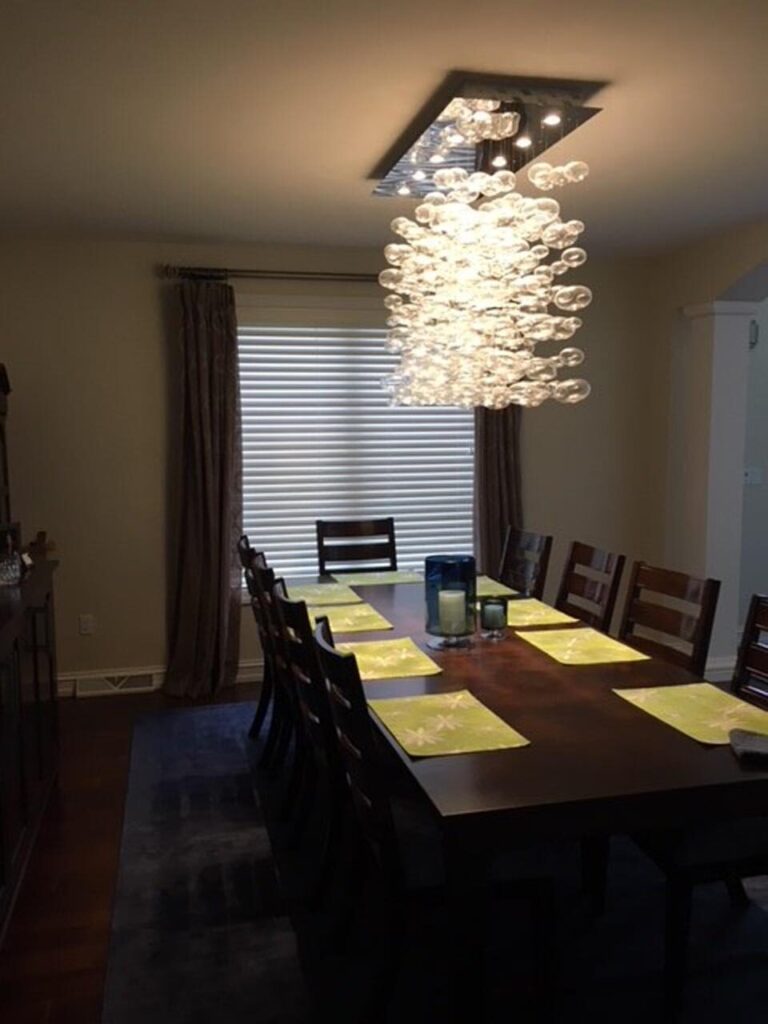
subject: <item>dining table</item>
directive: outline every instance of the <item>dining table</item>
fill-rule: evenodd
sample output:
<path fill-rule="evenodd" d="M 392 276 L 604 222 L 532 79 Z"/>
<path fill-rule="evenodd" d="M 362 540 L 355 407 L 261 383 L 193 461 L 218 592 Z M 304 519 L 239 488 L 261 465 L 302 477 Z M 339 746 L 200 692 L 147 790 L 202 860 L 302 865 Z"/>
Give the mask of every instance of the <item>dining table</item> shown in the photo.
<path fill-rule="evenodd" d="M 727 745 L 704 745 L 621 698 L 614 689 L 673 686 L 695 681 L 689 671 L 657 659 L 586 665 L 562 664 L 523 639 L 523 630 L 508 629 L 501 641 L 474 636 L 471 646 L 437 651 L 426 645 L 424 584 L 354 586 L 355 592 L 393 625 L 389 632 L 338 634 L 337 643 L 410 636 L 441 668 L 439 674 L 364 682 L 368 700 L 466 690 L 528 740 L 527 746 L 446 756 L 411 757 L 374 713 L 385 755 L 426 803 L 442 830 L 448 881 L 457 910 L 457 956 L 466 977 L 468 962 L 478 953 L 472 939 L 476 898 L 469 884 L 481 857 L 505 844 L 553 840 L 572 840 L 722 821 L 741 816 L 763 814 L 768 808 L 768 766 L 746 767 Z M 479 1020 L 477 998 L 468 985 L 466 1010 Z M 457 1019 L 465 1012 L 458 1000 Z"/>

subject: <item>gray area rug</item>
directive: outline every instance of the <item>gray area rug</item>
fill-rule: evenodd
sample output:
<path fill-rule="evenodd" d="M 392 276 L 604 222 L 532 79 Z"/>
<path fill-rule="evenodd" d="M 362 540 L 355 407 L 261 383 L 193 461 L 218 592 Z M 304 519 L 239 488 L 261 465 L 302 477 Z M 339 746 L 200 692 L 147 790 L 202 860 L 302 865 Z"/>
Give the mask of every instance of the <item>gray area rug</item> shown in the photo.
<path fill-rule="evenodd" d="M 315 1021 L 358 1024 L 372 957 L 361 940 L 344 956 L 329 951 L 327 919 L 322 912 L 308 912 L 301 898 L 309 858 L 313 857 L 313 828 L 308 828 L 302 852 L 273 854 L 285 849 L 284 830 L 275 813 L 285 794 L 281 774 L 252 770 L 256 752 L 246 737 L 254 706 L 235 704 L 154 714 L 139 721 L 135 731 L 102 1024 L 306 1024 L 312 1002 Z M 584 911 L 576 857 L 564 856 L 557 913 L 551 924 L 559 948 L 558 989 L 551 1024 L 661 1022 L 660 984 L 663 949 L 663 876 L 628 840 L 613 840 L 607 912 L 595 922 Z M 754 902 L 746 911 L 732 909 L 723 885 L 698 886 L 695 899 L 688 982 L 679 1024 L 762 1024 L 768 1015 L 768 879 L 747 883 Z M 536 994 L 531 989 L 532 949 L 525 905 L 496 905 L 486 933 L 485 1020 L 531 1024 L 540 1020 Z M 451 986 L 438 952 L 450 908 L 440 907 L 418 922 L 406 937 L 405 969 L 393 985 L 389 1022 L 421 1024 L 449 1020 Z M 342 866 L 336 883 L 345 885 Z M 362 911 L 364 927 L 372 919 Z"/>
<path fill-rule="evenodd" d="M 102 1024 L 207 1024 L 216 1020 L 230 1024 L 293 1024 L 307 1019 L 303 980 L 298 965 L 295 936 L 285 910 L 275 874 L 268 835 L 254 794 L 246 749 L 253 704 L 238 704 L 156 713 L 140 720 L 135 727 Z"/>

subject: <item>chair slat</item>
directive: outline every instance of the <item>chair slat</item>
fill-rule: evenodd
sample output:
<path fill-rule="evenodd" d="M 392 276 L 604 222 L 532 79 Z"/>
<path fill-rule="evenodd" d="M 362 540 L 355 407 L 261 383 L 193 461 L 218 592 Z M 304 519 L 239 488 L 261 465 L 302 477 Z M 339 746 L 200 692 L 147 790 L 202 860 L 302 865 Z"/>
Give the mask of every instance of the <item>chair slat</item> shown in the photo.
<path fill-rule="evenodd" d="M 764 634 L 768 629 L 768 596 L 757 594 L 752 596 L 739 649 L 732 685 L 733 690 L 738 694 L 757 699 L 760 703 L 768 704 L 768 643 Z"/>
<path fill-rule="evenodd" d="M 610 552 L 604 551 L 580 542 L 573 542 L 570 557 L 572 564 L 587 567 L 608 574 L 612 574 L 616 561 L 620 557 Z"/>
<path fill-rule="evenodd" d="M 676 598 L 694 604 L 701 605 L 707 581 L 678 572 L 652 567 L 640 562 L 640 567 L 637 578 L 637 586 L 642 589 Z"/>
<path fill-rule="evenodd" d="M 568 555 L 555 605 L 560 610 L 575 616 L 591 626 L 605 632 L 609 630 L 624 564 L 624 556 L 594 548 L 581 542 L 573 542 Z M 590 602 L 591 607 L 584 608 L 570 599 L 577 598 Z M 595 578 L 595 573 L 602 574 L 602 578 Z"/>
<path fill-rule="evenodd" d="M 631 646 L 641 652 L 684 668 L 690 668 L 691 654 L 669 646 L 644 636 L 632 635 L 631 640 Z"/>
<path fill-rule="evenodd" d="M 606 599 L 609 587 L 605 582 L 573 572 L 567 575 L 566 586 L 568 595 L 579 597 L 600 607 Z"/>
<path fill-rule="evenodd" d="M 632 615 L 635 624 L 648 628 L 691 643 L 695 640 L 696 631 L 698 627 L 698 617 L 686 614 L 675 609 L 637 599 L 633 606 Z"/>
<path fill-rule="evenodd" d="M 319 571 L 321 575 L 328 572 L 359 571 L 366 568 L 366 563 L 373 569 L 397 570 L 397 560 L 394 518 L 388 517 L 379 519 L 334 521 L 328 520 L 316 520 L 316 530 Z M 334 539 L 376 538 L 375 542 L 351 544 L 333 544 Z M 334 562 L 355 562 L 354 567 L 334 568 Z"/>
<path fill-rule="evenodd" d="M 379 561 L 389 558 L 389 546 L 386 542 L 382 543 L 376 543 L 342 544 L 326 544 L 325 549 L 325 560 L 329 562 L 362 561 Z M 359 571 L 359 567 L 355 567 L 355 571 Z"/>
<path fill-rule="evenodd" d="M 653 566 L 638 561 L 634 563 L 619 635 L 621 639 L 654 656 L 683 667 L 701 677 L 704 672 L 720 585 L 719 581 L 699 578 Z M 653 600 L 654 594 L 657 598 L 682 600 L 692 607 L 690 611 L 682 611 Z M 638 634 L 637 627 L 655 630 L 658 635 L 651 640 Z M 686 655 L 674 641 L 690 644 L 690 650 Z"/>
<path fill-rule="evenodd" d="M 506 534 L 501 559 L 497 575 L 498 579 L 514 589 L 528 596 L 541 599 L 543 595 L 552 544 L 552 537 L 528 531 L 521 531 L 509 525 Z"/>

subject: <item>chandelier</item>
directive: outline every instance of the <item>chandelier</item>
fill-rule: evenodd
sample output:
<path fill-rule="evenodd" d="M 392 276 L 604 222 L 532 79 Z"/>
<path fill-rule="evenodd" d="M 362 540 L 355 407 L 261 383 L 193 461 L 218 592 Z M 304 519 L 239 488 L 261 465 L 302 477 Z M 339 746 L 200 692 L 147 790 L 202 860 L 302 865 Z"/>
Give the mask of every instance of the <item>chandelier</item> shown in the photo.
<path fill-rule="evenodd" d="M 582 107 L 567 107 L 562 97 L 532 97 L 529 89 L 522 98 L 453 97 L 413 142 L 376 189 L 379 194 L 418 195 L 414 218 L 398 217 L 390 225 L 400 241 L 387 245 L 383 253 L 391 267 L 379 275 L 380 284 L 391 292 L 384 301 L 388 309 L 388 349 L 401 355 L 399 367 L 383 384 L 395 404 L 503 408 L 510 405 L 537 406 L 551 398 L 570 405 L 589 396 L 590 383 L 567 372 L 583 363 L 585 353 L 568 343 L 583 324 L 577 313 L 588 307 L 593 295 L 588 287 L 563 281 L 564 274 L 584 264 L 588 255 L 577 243 L 585 225 L 580 220 L 563 220 L 559 202 L 550 196 L 520 194 L 515 171 L 554 142 L 546 130 L 565 125 L 567 110 L 571 129 L 596 111 Z M 531 165 L 526 177 L 536 193 L 583 181 L 589 173 L 585 162 L 574 160 L 557 167 L 540 160 Z"/>

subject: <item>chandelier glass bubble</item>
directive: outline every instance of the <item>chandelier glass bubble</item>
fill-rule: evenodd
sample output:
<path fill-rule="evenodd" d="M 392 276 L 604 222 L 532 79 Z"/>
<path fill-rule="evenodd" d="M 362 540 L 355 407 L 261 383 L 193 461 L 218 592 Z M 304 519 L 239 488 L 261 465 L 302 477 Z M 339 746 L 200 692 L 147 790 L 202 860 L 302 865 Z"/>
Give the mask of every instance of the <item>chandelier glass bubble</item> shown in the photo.
<path fill-rule="evenodd" d="M 562 282 L 563 275 L 586 262 L 586 253 L 577 243 L 585 225 L 579 220 L 562 220 L 560 204 L 552 197 L 526 197 L 516 191 L 516 175 L 508 170 L 469 173 L 461 168 L 444 168 L 434 174 L 435 191 L 428 193 L 416 208 L 413 220 L 398 216 L 390 226 L 403 241 L 387 245 L 383 253 L 391 266 L 379 275 L 381 285 L 393 293 L 384 300 L 388 310 L 388 349 L 400 353 L 400 367 L 383 383 L 395 404 L 503 408 L 509 405 L 538 406 L 550 398 L 572 405 L 590 394 L 588 381 L 559 374 L 581 365 L 585 354 L 571 344 L 546 355 L 536 349 L 541 343 L 568 343 L 583 324 L 577 314 L 590 304 L 593 295 L 587 286 Z M 530 182 L 544 191 L 586 178 L 589 170 L 584 162 L 574 161 L 561 167 L 535 163 L 528 172 Z"/>
<path fill-rule="evenodd" d="M 572 342 L 583 323 L 579 314 L 591 304 L 593 294 L 585 284 L 571 281 L 570 274 L 584 264 L 588 256 L 579 243 L 585 224 L 565 216 L 553 192 L 586 180 L 590 168 L 578 159 L 556 165 L 541 159 L 542 154 L 600 111 L 586 104 L 601 83 L 452 72 L 374 171 L 376 195 L 408 197 L 417 201 L 412 217 L 399 216 L 390 224 L 397 238 L 383 250 L 389 266 L 378 277 L 387 294 L 388 348 L 399 355 L 398 369 L 383 382 L 394 404 L 504 408 L 510 405 L 537 406 L 550 399 L 569 405 L 589 396 L 590 383 L 573 373 L 586 357 Z M 518 181 L 527 166 L 524 192 L 518 191 Z"/>

